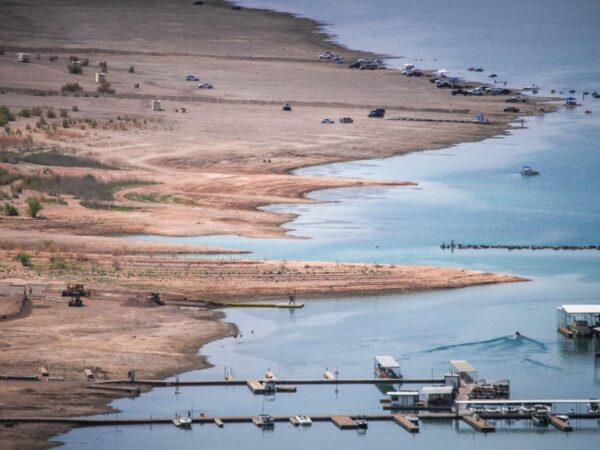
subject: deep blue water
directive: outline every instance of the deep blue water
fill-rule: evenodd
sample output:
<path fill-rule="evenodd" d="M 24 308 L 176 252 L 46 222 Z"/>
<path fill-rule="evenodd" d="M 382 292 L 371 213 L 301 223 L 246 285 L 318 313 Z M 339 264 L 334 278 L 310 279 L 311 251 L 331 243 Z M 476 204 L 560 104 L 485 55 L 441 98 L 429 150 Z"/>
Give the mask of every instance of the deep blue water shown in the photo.
<path fill-rule="evenodd" d="M 253 258 L 432 264 L 507 272 L 531 278 L 532 282 L 455 290 L 379 296 L 309 300 L 301 311 L 227 309 L 227 320 L 237 324 L 243 337 L 222 339 L 202 348 L 215 368 L 181 375 L 181 379 L 221 378 L 225 367 L 233 368 L 237 378 L 261 377 L 268 367 L 281 378 L 321 377 L 325 368 L 340 370 L 340 377 L 371 376 L 372 359 L 375 354 L 391 354 L 399 360 L 406 376 L 440 376 L 448 370 L 448 359 L 468 359 L 484 378 L 510 378 L 513 398 L 573 398 L 600 397 L 600 368 L 592 356 L 596 341 L 569 341 L 556 334 L 556 306 L 566 303 L 598 303 L 600 290 L 600 252 L 509 251 L 441 251 L 440 242 L 594 245 L 600 243 L 600 100 L 585 99 L 585 108 L 595 112 L 586 116 L 581 108 L 527 119 L 525 129 L 514 128 L 507 136 L 399 157 L 307 168 L 299 173 L 418 181 L 418 187 L 342 189 L 314 192 L 311 197 L 330 202 L 311 205 L 267 207 L 300 214 L 289 226 L 292 235 L 310 239 L 250 239 L 228 236 L 196 238 L 159 238 L 169 242 L 198 242 L 250 250 Z M 486 67 L 517 86 L 534 82 L 546 89 L 600 90 L 600 3 L 593 1 L 558 2 L 526 0 L 497 3 L 457 0 L 450 5 L 440 0 L 424 2 L 392 1 L 302 1 L 261 0 L 239 2 L 291 11 L 326 21 L 344 45 L 422 60 L 423 67 L 443 67 L 461 76 L 470 65 Z M 256 448 L 275 449 L 397 447 L 481 449 L 540 448 L 594 448 L 600 435 L 597 422 L 576 424 L 577 430 L 570 434 L 522 425 L 500 424 L 497 434 L 485 436 L 462 425 L 425 423 L 417 437 L 390 423 L 373 423 L 365 436 L 340 431 L 330 424 L 317 424 L 303 431 L 278 423 L 274 432 L 262 432 L 249 425 L 227 425 L 222 431 L 211 426 L 196 426 L 188 433 L 169 426 L 77 429 L 60 437 L 71 448 Z M 381 412 L 377 388 L 340 386 L 336 393 L 335 387 L 300 387 L 297 394 L 279 394 L 269 402 L 243 388 L 184 388 L 177 396 L 172 388 L 157 389 L 134 400 L 125 399 L 113 402 L 123 416 L 171 415 L 192 409 L 210 414 L 272 414 Z M 540 177 L 524 178 L 517 173 L 524 163 L 541 170 Z M 525 338 L 511 338 L 518 329 Z"/>

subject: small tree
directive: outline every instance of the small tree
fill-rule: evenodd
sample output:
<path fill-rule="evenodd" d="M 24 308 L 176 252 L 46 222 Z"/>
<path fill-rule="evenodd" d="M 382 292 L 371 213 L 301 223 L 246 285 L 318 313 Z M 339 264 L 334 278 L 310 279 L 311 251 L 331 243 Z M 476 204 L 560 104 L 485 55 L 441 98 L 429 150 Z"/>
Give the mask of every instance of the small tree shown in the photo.
<path fill-rule="evenodd" d="M 16 259 L 18 261 L 25 267 L 30 267 L 31 265 L 31 259 L 30 255 L 24 252 L 21 252 L 17 254 Z"/>
<path fill-rule="evenodd" d="M 27 212 L 32 218 L 36 218 L 39 212 L 42 210 L 43 206 L 39 198 L 35 197 L 31 197 L 27 198 L 26 202 L 28 206 Z"/>
<path fill-rule="evenodd" d="M 17 209 L 15 206 L 9 203 L 5 203 L 4 207 L 3 208 L 4 214 L 8 216 L 18 216 L 19 214 L 18 210 Z"/>
<path fill-rule="evenodd" d="M 67 65 L 69 73 L 74 74 L 82 74 L 83 70 L 81 64 L 77 61 L 72 61 Z"/>
<path fill-rule="evenodd" d="M 56 117 L 56 113 L 53 109 L 49 109 L 46 114 L 47 118 L 54 118 Z"/>

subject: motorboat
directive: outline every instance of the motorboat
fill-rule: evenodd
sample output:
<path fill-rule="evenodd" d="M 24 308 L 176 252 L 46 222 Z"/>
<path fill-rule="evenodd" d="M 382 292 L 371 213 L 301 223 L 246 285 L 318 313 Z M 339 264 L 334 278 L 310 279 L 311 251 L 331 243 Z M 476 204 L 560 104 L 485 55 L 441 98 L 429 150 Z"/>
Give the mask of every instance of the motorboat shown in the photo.
<path fill-rule="evenodd" d="M 533 85 L 526 86 L 522 88 L 522 90 L 527 91 L 535 91 L 540 89 L 538 85 L 532 84 Z"/>
<path fill-rule="evenodd" d="M 562 420 L 566 422 L 568 422 L 570 420 L 570 416 L 566 415 L 556 415 L 557 418 Z"/>
<path fill-rule="evenodd" d="M 175 426 L 179 428 L 191 428 L 192 420 L 191 418 L 187 417 L 177 417 L 172 421 Z"/>
<path fill-rule="evenodd" d="M 483 411 L 487 414 L 497 414 L 501 412 L 500 408 L 492 407 L 488 407 Z"/>
<path fill-rule="evenodd" d="M 523 166 L 521 170 L 521 175 L 524 176 L 533 176 L 538 175 L 541 173 L 538 171 L 533 169 L 529 166 Z"/>
<path fill-rule="evenodd" d="M 508 406 L 504 406 L 501 410 L 503 414 L 514 414 L 520 411 L 519 410 L 519 409 L 515 407 Z"/>
<path fill-rule="evenodd" d="M 368 422 L 366 418 L 366 416 L 362 415 L 356 417 L 355 422 L 357 426 L 358 429 L 367 429 L 368 427 Z"/>
<path fill-rule="evenodd" d="M 407 415 L 406 418 L 407 420 L 416 425 L 418 425 L 419 421 L 419 420 L 418 416 L 411 415 Z"/>
<path fill-rule="evenodd" d="M 518 410 L 520 414 L 529 415 L 533 413 L 535 409 L 533 406 L 529 405 L 522 405 Z"/>
<path fill-rule="evenodd" d="M 545 405 L 535 405 L 534 410 L 531 414 L 532 419 L 536 425 L 544 426 L 549 424 L 549 416 L 550 408 Z"/>
<path fill-rule="evenodd" d="M 596 413 L 600 412 L 600 403 L 596 401 L 593 401 L 588 403 L 588 412 L 591 412 Z"/>
<path fill-rule="evenodd" d="M 267 414 L 262 414 L 258 416 L 260 424 L 260 425 L 263 429 L 266 428 L 274 428 L 275 422 L 273 417 Z"/>
<path fill-rule="evenodd" d="M 298 415 L 296 416 L 295 417 L 296 421 L 299 426 L 308 426 L 312 425 L 312 421 L 311 418 L 305 415 Z"/>

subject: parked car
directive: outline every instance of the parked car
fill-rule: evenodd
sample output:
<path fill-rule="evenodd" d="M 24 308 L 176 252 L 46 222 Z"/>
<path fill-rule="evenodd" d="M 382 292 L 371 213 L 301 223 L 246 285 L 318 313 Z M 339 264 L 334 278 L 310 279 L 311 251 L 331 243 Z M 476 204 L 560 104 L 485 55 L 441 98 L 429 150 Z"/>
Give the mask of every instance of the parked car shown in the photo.
<path fill-rule="evenodd" d="M 368 117 L 371 118 L 383 118 L 385 115 L 385 109 L 383 108 L 378 108 L 369 112 Z"/>
<path fill-rule="evenodd" d="M 419 77 L 423 75 L 423 73 L 420 69 L 416 69 L 407 70 L 404 74 L 407 76 L 415 76 Z"/>
<path fill-rule="evenodd" d="M 362 63 L 360 67 L 361 70 L 375 70 L 379 68 L 379 65 L 375 63 Z"/>
<path fill-rule="evenodd" d="M 468 95 L 468 91 L 462 88 L 459 88 L 452 90 L 451 94 L 453 95 L 457 95 L 461 94 L 465 96 Z"/>
<path fill-rule="evenodd" d="M 520 109 L 516 107 L 512 106 L 511 106 L 504 109 L 504 112 L 513 113 L 519 113 L 520 111 Z"/>
<path fill-rule="evenodd" d="M 510 103 L 526 102 L 527 101 L 525 97 L 519 96 L 514 96 L 506 99 L 505 102 Z"/>
<path fill-rule="evenodd" d="M 485 92 L 479 88 L 478 88 L 467 91 L 469 96 L 470 95 L 477 96 L 481 96 L 485 95 Z"/>
<path fill-rule="evenodd" d="M 334 121 L 328 118 L 325 118 L 321 120 L 321 123 L 324 124 L 333 124 L 334 122 Z"/>
<path fill-rule="evenodd" d="M 357 61 L 356 61 L 352 63 L 347 67 L 352 68 L 359 68 L 361 67 L 361 63 Z"/>
<path fill-rule="evenodd" d="M 189 75 L 186 77 L 186 81 L 199 81 L 199 78 L 193 75 Z"/>
<path fill-rule="evenodd" d="M 439 88 L 449 88 L 452 86 L 450 82 L 451 81 L 449 81 L 445 79 L 439 79 L 435 81 L 436 86 Z"/>
<path fill-rule="evenodd" d="M 343 117 L 339 119 L 340 123 L 347 124 L 353 123 L 353 119 L 350 117 Z"/>
<path fill-rule="evenodd" d="M 288 104 L 290 103 L 286 103 L 283 107 L 283 111 L 291 111 L 292 109 L 290 105 Z"/>
<path fill-rule="evenodd" d="M 198 88 L 207 89 L 212 89 L 213 87 L 213 85 L 209 83 L 203 83 L 198 85 Z"/>

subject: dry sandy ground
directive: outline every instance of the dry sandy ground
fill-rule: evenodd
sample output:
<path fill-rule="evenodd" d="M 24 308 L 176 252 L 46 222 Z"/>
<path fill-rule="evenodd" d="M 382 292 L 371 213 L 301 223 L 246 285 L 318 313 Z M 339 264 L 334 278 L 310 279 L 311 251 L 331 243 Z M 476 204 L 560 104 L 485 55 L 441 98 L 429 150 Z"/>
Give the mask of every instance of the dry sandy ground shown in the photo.
<path fill-rule="evenodd" d="M 363 180 L 292 175 L 293 168 L 329 162 L 388 156 L 481 139 L 503 132 L 516 115 L 504 113 L 503 97 L 454 97 L 423 79 L 405 78 L 395 70 L 359 71 L 316 59 L 326 49 L 343 53 L 349 61 L 360 53 L 336 47 L 318 32 L 318 24 L 283 14 L 246 10 L 232 11 L 226 3 L 214 0 L 195 7 L 192 1 L 107 0 L 102 2 L 18 0 L 0 3 L 0 40 L 5 51 L 0 57 L 0 103 L 17 113 L 21 108 L 66 109 L 73 123 L 64 129 L 61 118 L 46 120 L 58 124 L 55 132 L 36 130 L 37 116 L 9 122 L 11 132 L 0 132 L 0 147 L 13 151 L 56 145 L 62 152 L 91 157 L 119 168 L 113 170 L 0 163 L 1 167 L 20 173 L 78 175 L 92 173 L 103 180 L 132 179 L 155 182 L 117 192 L 116 204 L 137 208 L 129 211 L 100 211 L 81 207 L 79 200 L 65 196 L 66 204 L 46 204 L 39 219 L 0 217 L 0 278 L 40 282 L 51 280 L 84 281 L 100 292 L 113 291 L 114 295 L 92 298 L 83 309 L 69 308 L 63 303 L 35 298 L 23 317 L 0 322 L 0 366 L 4 370 L 35 371 L 40 359 L 68 378 L 67 383 L 1 382 L 0 414 L 81 414 L 101 411 L 112 395 L 89 392 L 80 377 L 84 362 L 98 368 L 99 376 L 121 376 L 133 366 L 150 377 L 163 376 L 204 364 L 196 352 L 201 344 L 231 331 L 209 311 L 183 312 L 174 307 L 146 308 L 127 300 L 130 295 L 144 296 L 150 288 L 199 299 L 282 296 L 289 292 L 307 295 L 443 288 L 521 280 L 510 276 L 454 269 L 380 265 L 197 260 L 182 260 L 164 255 L 174 253 L 214 253 L 217 248 L 124 242 L 112 236 L 125 233 L 173 235 L 238 234 L 248 236 L 281 236 L 293 215 L 261 211 L 260 205 L 311 201 L 303 195 L 313 190 L 333 187 L 408 184 L 394 180 Z M 46 437 L 64 430 L 51 426 L 0 428 L 0 448 L 35 448 L 47 446 Z M 490 119 L 489 124 L 368 119 L 366 115 L 373 107 L 386 107 L 389 118 L 399 116 L 420 119 L 467 120 L 482 112 Z M 97 95 L 94 79 L 100 60 L 108 63 L 108 79 L 117 94 Z M 66 63 L 71 54 L 91 61 L 82 75 L 67 74 Z M 13 260 L 20 249 L 32 253 L 33 265 L 29 270 Z M 212 90 L 197 89 L 197 83 L 184 81 L 188 73 L 214 85 Z M 85 91 L 61 96 L 61 85 L 78 82 Z M 33 53 L 31 64 L 16 63 L 15 52 L 23 50 Z M 11 201 L 23 211 L 26 197 L 37 193 L 25 191 Z M 151 99 L 163 99 L 163 111 L 150 111 Z M 537 103 L 520 105 L 527 114 L 540 112 Z M 339 124 L 339 117 L 353 116 L 354 124 Z M 290 102 L 294 111 L 282 112 L 282 103 Z M 337 122 L 328 126 L 319 122 L 326 116 Z M 18 304 L 7 301 L 6 310 L 14 311 Z M 0 189 L 6 197 L 12 195 L 7 185 Z M 140 201 L 151 194 L 157 201 Z"/>
<path fill-rule="evenodd" d="M 189 1 L 153 2 L 130 0 L 126 2 L 91 2 L 65 1 L 44 5 L 22 0 L 0 7 L 0 20 L 8 25 L 0 30 L 0 41 L 10 43 L 0 61 L 0 102 L 17 111 L 24 107 L 80 109 L 69 113 L 73 119 L 96 119 L 98 127 L 61 129 L 50 137 L 39 131 L 26 132 L 27 123 L 35 129 L 36 118 L 21 118 L 10 126 L 32 136 L 36 143 L 61 146 L 65 150 L 91 156 L 130 170 L 112 171 L 50 168 L 57 173 L 95 173 L 101 177 L 151 180 L 160 184 L 132 189 L 133 193 L 157 193 L 166 197 L 161 202 L 138 202 L 119 194 L 120 203 L 141 208 L 131 212 L 109 211 L 102 214 L 79 206 L 77 200 L 66 205 L 47 205 L 42 220 L 27 226 L 42 230 L 86 234 L 146 233 L 169 235 L 236 234 L 250 236 L 280 236 L 284 231 L 280 226 L 294 216 L 255 209 L 264 204 L 306 202 L 302 195 L 315 189 L 373 184 L 367 181 L 289 175 L 292 168 L 335 161 L 379 157 L 476 140 L 500 133 L 516 115 L 504 113 L 504 97 L 452 97 L 447 89 L 437 89 L 425 78 L 408 78 L 393 70 L 359 71 L 316 59 L 325 48 L 337 49 L 313 34 L 315 24 L 285 15 L 248 10 L 234 11 L 217 1 L 194 7 Z M 388 116 L 464 120 L 483 112 L 492 124 L 380 120 L 366 118 L 369 109 L 380 106 L 387 107 Z M 117 95 L 95 96 L 94 74 L 101 60 L 109 63 L 108 78 Z M 67 74 L 66 59 L 72 54 L 91 60 L 83 75 Z M 60 96 L 60 87 L 67 82 L 78 82 L 88 94 Z M 194 74 L 216 86 L 211 90 L 198 89 L 195 82 L 184 81 L 187 74 Z M 16 62 L 15 53 L 19 48 L 31 51 L 35 58 L 29 65 Z M 163 99 L 163 112 L 150 112 L 150 99 Z M 353 116 L 354 124 L 336 123 L 341 116 Z M 337 121 L 332 126 L 319 123 L 325 116 Z M 281 105 L 290 101 L 294 111 L 282 112 Z M 349 60 L 359 54 L 338 48 Z M 520 106 L 527 112 L 535 112 L 536 104 Z M 126 116 L 138 122 L 118 120 Z M 60 58 L 50 63 L 50 54 Z"/>
<path fill-rule="evenodd" d="M 76 415 L 107 412 L 106 404 L 117 396 L 113 393 L 87 389 L 83 368 L 92 369 L 97 379 L 126 377 L 128 369 L 136 369 L 140 376 L 164 377 L 173 373 L 206 367 L 206 362 L 197 352 L 198 347 L 204 343 L 232 332 L 234 327 L 219 320 L 220 314 L 209 310 L 183 311 L 174 306 L 154 307 L 138 292 L 114 290 L 85 299 L 85 307 L 70 309 L 55 289 L 41 291 L 40 286 L 34 286 L 29 314 L 17 320 L 0 321 L 2 331 L 0 341 L 0 375 L 38 375 L 40 366 L 45 367 L 51 376 L 65 377 L 65 382 L 37 381 L 0 381 L 0 417 Z M 22 449 L 43 448 L 48 446 L 46 439 L 53 434 L 66 431 L 66 427 L 46 424 L 40 425 L 22 425 L 0 429 L 0 449 Z M 0 296 L 0 309 L 9 298 Z M 0 285 L 0 291 L 11 291 L 8 287 Z"/>

